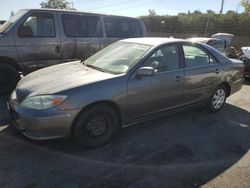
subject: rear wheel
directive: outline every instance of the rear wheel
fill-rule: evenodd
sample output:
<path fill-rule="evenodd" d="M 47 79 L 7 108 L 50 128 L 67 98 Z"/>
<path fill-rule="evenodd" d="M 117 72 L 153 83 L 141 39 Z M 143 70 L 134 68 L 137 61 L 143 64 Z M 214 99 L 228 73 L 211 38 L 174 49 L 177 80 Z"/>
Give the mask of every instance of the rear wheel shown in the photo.
<path fill-rule="evenodd" d="M 119 127 L 119 119 L 117 114 L 115 110 L 108 106 L 104 105 L 96 105 L 92 107 L 91 107 L 87 110 L 82 112 L 78 118 L 77 119 L 74 126 L 73 133 L 73 137 L 76 143 L 79 145 L 89 148 L 96 148 L 101 146 L 107 143 L 118 129 Z"/>
<path fill-rule="evenodd" d="M 11 93 L 16 86 L 16 85 L 20 79 L 20 74 L 19 76 L 18 70 L 17 70 L 13 67 L 9 65 L 4 64 L 0 64 L 0 94 L 7 94 Z"/>
<path fill-rule="evenodd" d="M 245 77 L 245 81 L 250 82 L 250 77 Z"/>
<path fill-rule="evenodd" d="M 208 110 L 211 112 L 217 112 L 221 110 L 225 103 L 227 95 L 227 90 L 225 86 L 223 85 L 221 85 L 217 87 L 211 96 L 208 102 Z"/>

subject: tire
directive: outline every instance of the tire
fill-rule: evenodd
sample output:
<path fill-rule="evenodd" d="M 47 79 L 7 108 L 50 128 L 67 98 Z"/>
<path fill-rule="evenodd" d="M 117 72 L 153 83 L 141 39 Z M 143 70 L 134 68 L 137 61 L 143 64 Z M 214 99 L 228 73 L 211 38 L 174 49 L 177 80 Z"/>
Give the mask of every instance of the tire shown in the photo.
<path fill-rule="evenodd" d="M 87 148 L 96 148 L 101 146 L 107 143 L 112 137 L 119 127 L 119 120 L 118 115 L 115 110 L 106 105 L 95 105 L 84 111 L 79 115 L 74 124 L 72 135 L 74 140 L 78 145 L 83 146 Z"/>
<path fill-rule="evenodd" d="M 227 90 L 225 86 L 223 85 L 219 85 L 215 90 L 209 99 L 208 104 L 208 111 L 213 113 L 218 112 L 222 109 L 225 103 L 227 95 Z"/>
<path fill-rule="evenodd" d="M 245 77 L 245 81 L 248 82 L 250 82 L 250 77 Z"/>
<path fill-rule="evenodd" d="M 9 94 L 13 91 L 17 84 L 20 79 L 20 74 L 19 76 L 18 70 L 17 70 L 13 67 L 9 65 L 4 64 L 0 64 L 0 94 Z"/>

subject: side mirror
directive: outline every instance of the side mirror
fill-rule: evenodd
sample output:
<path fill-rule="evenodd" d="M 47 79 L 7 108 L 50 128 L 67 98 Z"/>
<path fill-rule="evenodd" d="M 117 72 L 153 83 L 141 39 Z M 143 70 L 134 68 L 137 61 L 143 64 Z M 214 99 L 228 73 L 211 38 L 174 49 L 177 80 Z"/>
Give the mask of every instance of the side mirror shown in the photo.
<path fill-rule="evenodd" d="M 152 76 L 154 74 L 155 70 L 153 67 L 142 67 L 138 69 L 136 73 L 137 76 Z"/>

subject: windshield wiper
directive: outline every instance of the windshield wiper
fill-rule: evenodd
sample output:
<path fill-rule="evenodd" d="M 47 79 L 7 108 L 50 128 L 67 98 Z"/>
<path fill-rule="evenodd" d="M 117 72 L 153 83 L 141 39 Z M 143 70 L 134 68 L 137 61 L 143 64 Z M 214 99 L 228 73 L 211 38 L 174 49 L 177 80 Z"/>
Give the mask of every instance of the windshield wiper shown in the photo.
<path fill-rule="evenodd" d="M 107 72 L 105 70 L 99 67 L 95 66 L 91 64 L 88 64 L 83 60 L 80 61 L 85 65 L 83 66 L 89 67 L 102 72 Z"/>
<path fill-rule="evenodd" d="M 84 63 L 85 66 L 89 67 L 102 72 L 107 72 L 105 70 L 99 67 L 89 64 Z"/>

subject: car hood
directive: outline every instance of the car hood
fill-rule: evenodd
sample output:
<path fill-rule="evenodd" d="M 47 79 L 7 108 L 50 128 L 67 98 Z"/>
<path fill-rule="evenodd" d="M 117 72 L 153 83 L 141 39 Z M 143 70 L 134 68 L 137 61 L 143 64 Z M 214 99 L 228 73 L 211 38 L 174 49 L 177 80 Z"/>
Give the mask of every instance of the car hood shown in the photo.
<path fill-rule="evenodd" d="M 246 57 L 246 58 L 250 59 L 250 47 L 243 47 L 241 48 L 243 53 Z"/>
<path fill-rule="evenodd" d="M 226 41 L 226 47 L 229 48 L 231 44 L 232 40 L 234 36 L 233 34 L 225 33 L 217 33 L 213 35 L 212 34 L 212 38 L 215 38 L 220 39 Z"/>
<path fill-rule="evenodd" d="M 47 94 L 53 94 L 61 92 L 72 88 L 81 86 L 95 82 L 115 77 L 115 75 L 102 72 L 93 69 L 85 66 L 79 61 L 74 61 L 76 62 L 71 62 L 53 66 L 36 71 L 28 75 L 21 80 L 18 84 L 16 90 L 24 96 L 24 97 L 31 96 Z"/>

